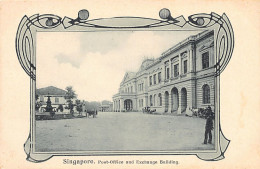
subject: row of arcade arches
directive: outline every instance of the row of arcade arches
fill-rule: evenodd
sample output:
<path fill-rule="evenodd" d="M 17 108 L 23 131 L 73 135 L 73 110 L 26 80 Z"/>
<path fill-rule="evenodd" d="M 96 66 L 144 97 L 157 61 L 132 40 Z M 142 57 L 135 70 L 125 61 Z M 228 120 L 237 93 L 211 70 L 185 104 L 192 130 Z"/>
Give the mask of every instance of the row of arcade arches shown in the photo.
<path fill-rule="evenodd" d="M 174 112 L 179 111 L 182 113 L 186 111 L 187 107 L 187 99 L 188 93 L 187 95 L 187 90 L 184 86 L 180 91 L 175 87 L 174 87 L 170 90 L 172 91 L 165 91 L 164 93 L 154 94 L 149 96 L 149 102 L 150 102 L 149 106 L 153 106 L 154 107 L 158 106 L 162 106 L 165 112 Z M 202 93 L 203 101 L 202 99 L 203 104 L 207 104 L 210 103 L 210 88 L 208 84 L 206 84 L 202 86 Z M 125 99 L 127 100 L 123 100 L 123 106 L 124 110 L 129 111 L 130 111 L 134 110 L 133 103 L 132 99 Z M 116 111 L 119 111 L 120 109 L 120 99 L 119 102 L 115 101 L 116 107 Z M 164 99 L 164 103 L 163 101 Z"/>
<path fill-rule="evenodd" d="M 167 91 L 164 92 L 164 105 L 162 105 L 162 97 L 163 97 L 161 93 L 157 94 L 159 95 L 153 94 L 155 95 L 150 95 L 149 99 L 150 105 L 151 106 L 164 106 L 165 112 L 168 112 L 170 108 L 171 112 L 173 112 L 177 111 L 179 109 L 179 105 L 181 108 L 181 112 L 183 112 L 186 110 L 187 106 L 187 92 L 186 88 L 182 88 L 181 90 L 180 97 L 181 97 L 180 104 L 179 103 L 179 93 L 177 88 L 176 87 L 172 88 L 171 93 L 170 93 Z M 171 96 L 171 99 L 170 98 Z M 170 102 L 171 101 L 171 104 Z"/>
<path fill-rule="evenodd" d="M 181 99 L 181 104 L 179 104 L 179 93 L 177 88 L 175 86 L 171 91 L 171 95 L 170 95 L 168 91 L 165 91 L 164 98 L 165 96 L 165 112 L 168 112 L 170 108 L 171 108 L 171 112 L 174 112 L 178 110 L 180 105 L 181 111 L 181 113 L 186 111 L 187 105 L 187 92 L 186 88 L 182 88 L 181 91 L 180 95 Z M 169 103 L 169 100 L 171 100 L 171 103 Z M 171 96 L 171 98 L 171 99 L 168 98 Z M 168 105 L 171 105 L 171 107 L 170 106 Z"/>

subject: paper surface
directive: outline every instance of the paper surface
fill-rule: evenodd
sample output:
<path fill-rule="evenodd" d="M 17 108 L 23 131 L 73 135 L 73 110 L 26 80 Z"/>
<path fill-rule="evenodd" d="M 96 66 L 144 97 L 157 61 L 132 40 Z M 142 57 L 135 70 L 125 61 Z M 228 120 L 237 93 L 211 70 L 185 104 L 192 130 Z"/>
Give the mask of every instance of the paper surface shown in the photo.
<path fill-rule="evenodd" d="M 13 1 L 9 2 L 3 1 L 0 4 L 0 30 L 1 34 L 0 49 L 0 92 L 0 114 L 1 112 L 0 130 L 1 135 L 0 142 L 1 149 L 0 160 L 0 168 L 69 168 L 73 167 L 106 168 L 172 168 L 176 167 L 183 168 L 189 168 L 193 167 L 198 168 L 259 168 L 260 153 L 259 144 L 260 138 L 258 132 L 260 128 L 259 119 L 260 101 L 258 93 L 260 93 L 260 81 L 258 76 L 260 63 L 259 50 L 260 42 L 259 35 L 260 25 L 258 20 L 259 16 L 259 2 L 255 1 L 241 1 L 237 2 L 233 1 L 226 2 L 222 1 L 188 1 L 184 3 L 180 1 L 144 1 L 140 2 L 136 1 L 112 1 L 100 2 L 96 1 L 90 2 L 73 2 L 67 1 L 63 2 L 55 1 L 56 2 L 46 1 L 37 2 L 29 1 Z M 101 18 L 106 18 L 120 16 L 132 16 L 152 18 L 159 18 L 158 13 L 161 8 L 169 8 L 173 17 L 177 17 L 183 15 L 186 19 L 190 14 L 203 13 L 209 13 L 214 12 L 220 14 L 225 13 L 229 18 L 233 28 L 235 36 L 235 45 L 233 55 L 227 67 L 220 76 L 220 99 L 221 105 L 220 121 L 222 130 L 227 138 L 231 140 L 230 146 L 225 154 L 225 159 L 217 162 L 206 162 L 199 159 L 195 156 L 176 155 L 172 156 L 108 156 L 104 157 L 98 156 L 78 156 L 72 157 L 56 156 L 43 163 L 36 164 L 26 161 L 26 156 L 23 149 L 23 145 L 28 136 L 30 124 L 29 120 L 30 114 L 30 80 L 21 67 L 18 61 L 15 50 L 15 38 L 18 25 L 21 19 L 24 15 L 31 16 L 35 14 L 54 14 L 62 17 L 67 16 L 73 18 L 77 18 L 77 12 L 82 9 L 87 9 L 90 13 L 90 19 Z M 179 161 L 179 165 L 158 165 L 136 164 L 135 166 L 129 165 L 112 164 L 102 165 L 79 165 L 63 164 L 63 159 L 80 160 L 120 160 L 124 161 L 129 160 L 175 160 Z"/>

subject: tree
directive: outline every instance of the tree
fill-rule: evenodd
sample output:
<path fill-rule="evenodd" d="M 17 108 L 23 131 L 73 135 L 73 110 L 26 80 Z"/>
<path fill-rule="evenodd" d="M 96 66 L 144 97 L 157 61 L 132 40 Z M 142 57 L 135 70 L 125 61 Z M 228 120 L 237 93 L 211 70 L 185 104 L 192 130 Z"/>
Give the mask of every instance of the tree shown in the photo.
<path fill-rule="evenodd" d="M 42 105 L 42 104 L 39 100 L 38 102 L 39 96 L 37 93 L 35 96 L 35 110 L 38 111 L 39 111 L 39 109 Z"/>
<path fill-rule="evenodd" d="M 64 109 L 63 110 L 63 105 L 61 104 L 59 105 L 57 110 L 60 110 L 62 113 Z"/>
<path fill-rule="evenodd" d="M 36 102 L 39 98 L 39 95 L 37 93 L 35 96 Z"/>
<path fill-rule="evenodd" d="M 76 100 L 76 110 L 80 113 L 78 114 L 83 115 L 81 113 L 83 109 L 82 106 L 82 102 L 80 100 Z"/>
<path fill-rule="evenodd" d="M 38 111 L 39 111 L 39 109 L 42 105 L 42 103 L 38 101 L 35 103 L 35 110 Z"/>
<path fill-rule="evenodd" d="M 71 114 L 73 115 L 74 112 L 73 111 L 74 104 L 73 103 L 73 99 L 77 98 L 77 96 L 75 92 L 72 87 L 73 86 L 70 86 L 66 87 L 66 93 L 64 97 L 66 100 L 68 104 L 68 109 L 69 109 Z"/>

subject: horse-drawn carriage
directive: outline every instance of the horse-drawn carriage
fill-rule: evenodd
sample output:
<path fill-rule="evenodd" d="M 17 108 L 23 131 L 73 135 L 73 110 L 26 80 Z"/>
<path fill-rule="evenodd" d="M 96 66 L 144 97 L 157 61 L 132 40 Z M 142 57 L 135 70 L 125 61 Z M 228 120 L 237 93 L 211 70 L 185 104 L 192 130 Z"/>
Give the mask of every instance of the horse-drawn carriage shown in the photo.
<path fill-rule="evenodd" d="M 97 118 L 96 117 L 98 113 L 97 110 L 86 110 L 86 117 L 87 117 L 93 116 L 93 118 Z"/>
<path fill-rule="evenodd" d="M 151 109 L 151 108 L 147 106 L 148 107 L 145 107 L 141 110 L 143 110 L 143 113 L 151 114 L 157 111 L 155 110 L 157 109 Z"/>
<path fill-rule="evenodd" d="M 213 120 L 215 118 L 215 114 L 211 109 L 210 107 L 205 107 L 207 108 L 202 108 L 194 109 L 190 108 L 188 109 L 192 111 L 192 116 L 194 116 L 202 118 L 208 118 L 206 117 L 210 115 L 211 117 L 212 115 Z"/>

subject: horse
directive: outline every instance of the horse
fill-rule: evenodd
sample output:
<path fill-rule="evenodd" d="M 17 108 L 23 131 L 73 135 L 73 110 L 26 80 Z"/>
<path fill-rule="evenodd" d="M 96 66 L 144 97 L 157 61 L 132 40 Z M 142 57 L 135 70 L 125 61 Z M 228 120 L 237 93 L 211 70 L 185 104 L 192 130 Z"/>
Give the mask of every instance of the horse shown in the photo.
<path fill-rule="evenodd" d="M 97 114 L 97 110 L 87 110 L 86 113 L 86 117 L 93 116 L 94 119 L 96 117 L 98 113 Z"/>

